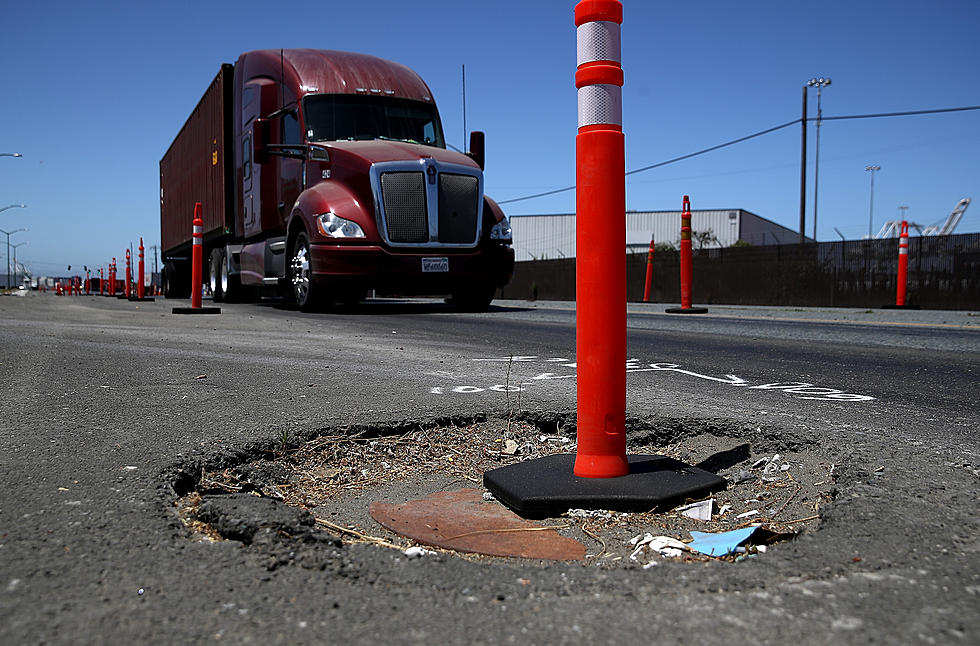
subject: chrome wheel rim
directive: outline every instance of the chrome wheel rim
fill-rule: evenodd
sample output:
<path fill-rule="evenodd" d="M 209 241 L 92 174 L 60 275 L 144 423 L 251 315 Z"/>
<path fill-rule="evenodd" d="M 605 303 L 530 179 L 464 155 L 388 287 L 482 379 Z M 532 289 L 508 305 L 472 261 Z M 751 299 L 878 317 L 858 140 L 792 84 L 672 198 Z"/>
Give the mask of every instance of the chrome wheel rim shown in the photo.
<path fill-rule="evenodd" d="M 291 279 L 295 295 L 298 302 L 304 303 L 308 297 L 310 284 L 310 272 L 308 248 L 305 244 L 296 249 L 295 253 L 291 261 Z"/>

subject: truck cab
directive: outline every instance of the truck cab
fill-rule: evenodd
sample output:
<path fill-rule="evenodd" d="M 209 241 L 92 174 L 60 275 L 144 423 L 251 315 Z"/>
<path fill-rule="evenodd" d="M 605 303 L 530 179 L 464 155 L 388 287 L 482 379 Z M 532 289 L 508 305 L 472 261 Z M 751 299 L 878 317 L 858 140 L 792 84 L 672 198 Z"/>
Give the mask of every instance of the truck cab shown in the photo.
<path fill-rule="evenodd" d="M 228 217 L 224 233 L 211 240 L 205 269 L 216 301 L 276 290 L 289 294 L 302 310 L 315 310 L 328 303 L 359 301 L 368 290 L 401 295 L 448 295 L 461 309 L 480 310 L 487 308 L 497 289 L 511 280 L 514 259 L 508 222 L 498 205 L 483 194 L 483 133 L 472 133 L 470 153 L 448 151 L 435 102 L 427 85 L 417 74 L 405 66 L 368 55 L 311 49 L 256 50 L 241 55 L 234 68 L 230 145 L 234 160 L 233 217 Z"/>

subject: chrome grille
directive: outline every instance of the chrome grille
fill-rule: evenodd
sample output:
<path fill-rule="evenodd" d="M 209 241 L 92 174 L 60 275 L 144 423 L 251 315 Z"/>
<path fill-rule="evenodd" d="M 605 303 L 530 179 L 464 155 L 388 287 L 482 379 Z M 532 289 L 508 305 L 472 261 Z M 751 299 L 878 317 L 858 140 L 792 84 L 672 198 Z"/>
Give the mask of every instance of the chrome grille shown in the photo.
<path fill-rule="evenodd" d="M 398 243 L 428 243 L 429 238 L 426 196 L 425 175 L 421 172 L 386 172 L 381 174 L 380 181 L 388 240 Z"/>
<path fill-rule="evenodd" d="M 480 197 L 478 180 L 475 176 L 444 173 L 439 174 L 438 210 L 438 238 L 441 243 L 473 243 L 477 227 Z"/>

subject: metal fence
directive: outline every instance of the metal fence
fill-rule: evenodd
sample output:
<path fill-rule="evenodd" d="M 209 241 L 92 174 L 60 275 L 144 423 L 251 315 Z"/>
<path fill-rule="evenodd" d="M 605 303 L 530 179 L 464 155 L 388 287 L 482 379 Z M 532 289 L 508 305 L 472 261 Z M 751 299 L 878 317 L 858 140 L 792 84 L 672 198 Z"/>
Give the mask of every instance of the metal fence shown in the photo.
<path fill-rule="evenodd" d="M 709 249 L 694 252 L 693 300 L 697 303 L 816 306 L 876 307 L 895 302 L 898 255 L 898 239 L 884 239 Z M 907 303 L 930 309 L 980 309 L 980 233 L 946 236 L 914 237 L 910 239 Z M 517 263 L 514 281 L 503 290 L 503 296 L 509 298 L 536 298 L 546 300 L 575 300 L 575 259 Z M 675 250 L 655 253 L 651 301 L 679 303 L 679 254 Z M 647 261 L 646 252 L 627 255 L 627 288 L 629 301 L 642 300 Z"/>

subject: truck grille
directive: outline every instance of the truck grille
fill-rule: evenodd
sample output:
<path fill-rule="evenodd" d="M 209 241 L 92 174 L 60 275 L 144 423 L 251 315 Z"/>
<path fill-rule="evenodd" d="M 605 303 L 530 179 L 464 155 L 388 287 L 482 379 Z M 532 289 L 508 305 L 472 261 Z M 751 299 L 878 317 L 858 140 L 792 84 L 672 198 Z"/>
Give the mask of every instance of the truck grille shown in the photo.
<path fill-rule="evenodd" d="M 386 172 L 381 175 L 381 185 L 386 221 L 388 238 L 393 242 L 402 243 L 423 243 L 429 240 L 428 222 L 424 172 Z"/>
<path fill-rule="evenodd" d="M 465 175 L 442 173 L 439 177 L 439 241 L 443 243 L 473 243 L 479 204 L 479 184 L 476 177 Z"/>
<path fill-rule="evenodd" d="M 375 164 L 372 170 L 374 186 L 381 206 L 380 220 L 387 242 L 395 245 L 429 247 L 473 247 L 479 242 L 482 195 L 482 181 L 479 175 L 466 173 L 471 169 L 461 168 L 461 172 L 451 172 L 444 166 L 440 171 L 438 165 L 428 165 L 421 171 L 398 168 L 401 163 Z"/>

